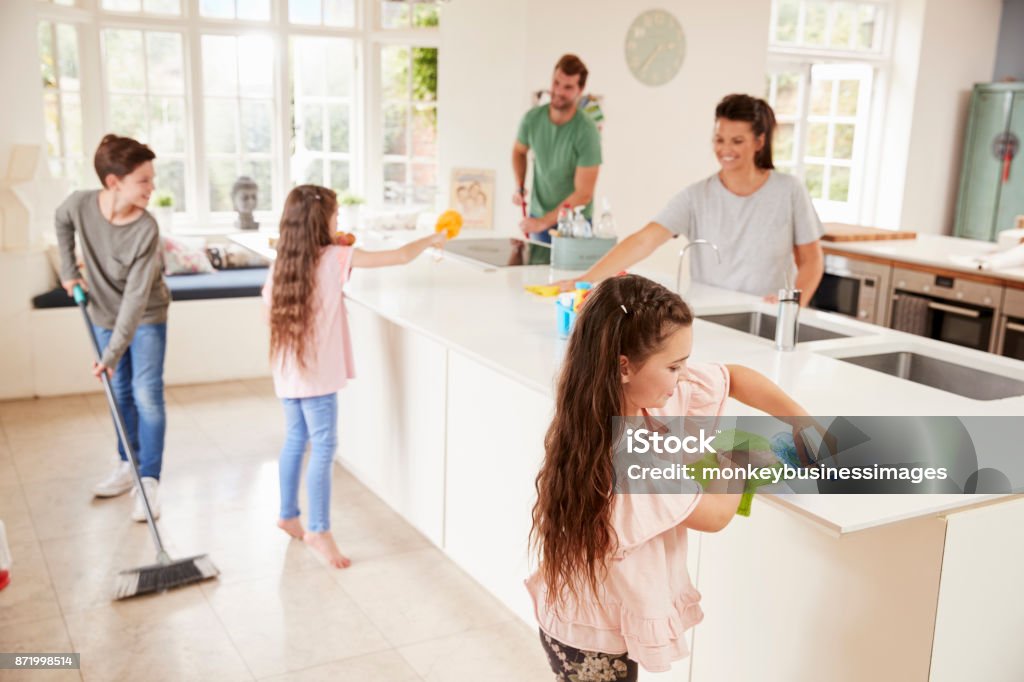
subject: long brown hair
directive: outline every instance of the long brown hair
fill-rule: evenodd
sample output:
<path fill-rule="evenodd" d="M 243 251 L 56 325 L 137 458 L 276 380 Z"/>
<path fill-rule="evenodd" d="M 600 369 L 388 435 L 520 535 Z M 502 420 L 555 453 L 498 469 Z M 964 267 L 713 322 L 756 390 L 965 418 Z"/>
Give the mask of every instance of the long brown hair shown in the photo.
<path fill-rule="evenodd" d="M 270 316 L 271 337 L 270 350 L 272 358 L 292 354 L 301 368 L 305 366 L 306 352 L 310 344 L 310 335 L 315 307 L 317 265 L 324 247 L 334 243 L 330 228 L 331 220 L 337 209 L 337 196 L 332 190 L 314 185 L 301 185 L 294 188 L 286 199 L 280 225 L 276 259 L 273 270 L 272 302 Z"/>
<path fill-rule="evenodd" d="M 641 367 L 678 328 L 691 325 L 694 318 L 689 307 L 677 294 L 650 280 L 633 274 L 609 279 L 597 286 L 583 305 L 571 335 L 556 391 L 555 416 L 545 436 L 545 459 L 535 482 L 537 500 L 533 508 L 532 547 L 540 554 L 540 571 L 548 589 L 548 601 L 563 605 L 568 596 L 578 597 L 581 589 L 588 586 L 596 594 L 609 555 L 617 549 L 618 539 L 611 524 L 614 478 L 612 448 L 620 434 L 615 432 L 613 417 L 622 413 L 624 397 L 619 357 L 624 355 L 631 363 Z"/>
<path fill-rule="evenodd" d="M 753 132 L 756 137 L 764 135 L 764 143 L 761 149 L 755 154 L 755 167 L 762 169 L 769 170 L 774 168 L 772 153 L 772 143 L 776 120 L 774 112 L 770 105 L 762 99 L 743 94 L 731 94 L 722 99 L 715 108 L 715 120 L 723 118 L 734 121 L 742 121 L 750 123 Z"/>

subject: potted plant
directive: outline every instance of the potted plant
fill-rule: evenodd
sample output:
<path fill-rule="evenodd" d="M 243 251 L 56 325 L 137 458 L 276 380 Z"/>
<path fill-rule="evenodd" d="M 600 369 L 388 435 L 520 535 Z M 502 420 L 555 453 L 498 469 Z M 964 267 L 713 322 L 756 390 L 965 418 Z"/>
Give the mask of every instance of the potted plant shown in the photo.
<path fill-rule="evenodd" d="M 160 191 L 154 194 L 152 211 L 157 221 L 161 234 L 167 234 L 173 232 L 174 204 L 174 198 L 173 194 L 167 191 Z"/>
<path fill-rule="evenodd" d="M 345 191 L 339 198 L 339 206 L 338 229 L 344 231 L 350 232 L 359 229 L 361 206 L 365 203 L 365 199 L 358 195 L 349 191 Z"/>

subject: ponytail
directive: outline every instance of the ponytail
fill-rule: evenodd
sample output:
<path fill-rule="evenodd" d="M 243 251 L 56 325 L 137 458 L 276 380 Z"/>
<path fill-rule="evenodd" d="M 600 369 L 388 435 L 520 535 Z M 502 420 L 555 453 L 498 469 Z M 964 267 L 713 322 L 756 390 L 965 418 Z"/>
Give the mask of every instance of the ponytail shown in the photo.
<path fill-rule="evenodd" d="M 764 143 L 761 149 L 755 156 L 755 164 L 758 168 L 769 170 L 774 168 L 772 157 L 772 142 L 776 121 L 774 113 L 770 105 L 762 99 L 742 94 L 731 94 L 722 99 L 716 107 L 715 114 L 716 119 L 726 119 L 734 121 L 744 121 L 749 123 L 755 136 L 764 136 Z"/>

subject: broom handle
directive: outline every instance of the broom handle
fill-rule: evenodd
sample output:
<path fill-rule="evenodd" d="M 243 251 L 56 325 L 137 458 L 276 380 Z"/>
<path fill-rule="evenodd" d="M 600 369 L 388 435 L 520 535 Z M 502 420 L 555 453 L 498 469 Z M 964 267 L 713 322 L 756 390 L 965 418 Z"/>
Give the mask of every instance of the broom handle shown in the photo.
<path fill-rule="evenodd" d="M 165 564 L 168 557 L 155 522 L 138 469 L 138 463 L 127 436 L 127 430 L 122 415 L 115 398 L 108 374 L 105 370 L 101 375 L 101 379 L 110 409 L 114 419 L 117 434 L 130 460 L 132 473 L 138 490 L 143 500 L 147 523 L 158 552 L 158 561 Z M 73 290 L 73 297 L 81 311 L 91 340 L 92 340 L 97 362 L 102 362 L 102 350 L 86 307 L 87 299 L 84 289 L 76 284 Z"/>

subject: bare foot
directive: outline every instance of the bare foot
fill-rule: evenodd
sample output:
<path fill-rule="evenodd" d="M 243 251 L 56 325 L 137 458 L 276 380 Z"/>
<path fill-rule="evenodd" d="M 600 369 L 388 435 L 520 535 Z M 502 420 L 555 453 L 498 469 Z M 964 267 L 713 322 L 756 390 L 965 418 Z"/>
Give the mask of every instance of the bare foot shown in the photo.
<path fill-rule="evenodd" d="M 294 538 L 299 539 L 303 539 L 304 535 L 304 530 L 298 517 L 294 517 L 289 519 L 279 519 L 277 522 L 277 526 Z"/>
<path fill-rule="evenodd" d="M 348 558 L 341 554 L 337 546 L 331 533 L 328 531 L 319 533 L 311 532 L 306 532 L 303 537 L 304 542 L 315 550 L 325 558 L 333 567 L 342 569 L 350 566 L 351 562 Z"/>

